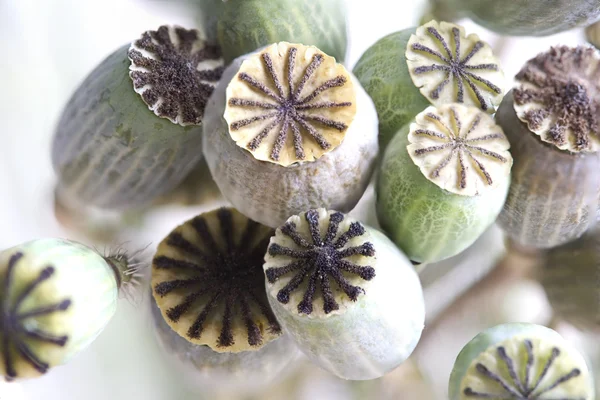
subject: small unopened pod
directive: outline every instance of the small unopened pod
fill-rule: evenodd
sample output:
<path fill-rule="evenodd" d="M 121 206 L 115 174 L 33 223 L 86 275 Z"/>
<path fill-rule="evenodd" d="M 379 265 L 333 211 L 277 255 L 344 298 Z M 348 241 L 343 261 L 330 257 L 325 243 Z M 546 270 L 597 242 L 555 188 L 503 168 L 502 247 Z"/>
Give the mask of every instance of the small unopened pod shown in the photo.
<path fill-rule="evenodd" d="M 520 323 L 512 323 L 495 326 L 479 334 L 465 346 L 457 358 L 450 378 L 449 389 L 449 400 L 490 399 L 540 399 L 595 400 L 593 381 L 584 357 L 567 341 L 555 331 L 539 325 Z"/>
<path fill-rule="evenodd" d="M 354 208 L 365 191 L 373 171 L 378 150 L 377 137 L 377 116 L 373 103 L 357 81 L 341 64 L 315 47 L 281 42 L 249 55 L 236 59 L 225 71 L 206 108 L 203 145 L 205 157 L 212 174 L 224 197 L 245 215 L 268 226 L 278 227 L 290 216 L 309 209 L 323 206 L 347 212 Z"/>
<path fill-rule="evenodd" d="M 156 197 L 168 192 L 176 186 L 202 157 L 202 121 L 206 102 L 222 72 L 223 66 L 219 48 L 205 43 L 198 31 L 175 27 L 162 26 L 155 31 L 148 31 L 132 43 L 121 47 L 98 65 L 77 89 L 64 109 L 56 130 L 52 145 L 52 162 L 58 177 L 57 191 L 60 199 L 68 208 L 77 209 L 92 206 L 105 209 L 123 210 L 147 205 Z"/>
<path fill-rule="evenodd" d="M 135 269 L 128 256 L 122 252 L 104 256 L 86 246 L 72 241 L 59 239 L 39 239 L 10 248 L 0 252 L 0 304 L 3 310 L 0 325 L 0 374 L 9 380 L 36 377 L 56 366 L 64 364 L 88 346 L 101 332 L 115 313 L 120 289 L 125 289 L 135 279 Z"/>
<path fill-rule="evenodd" d="M 239 56 L 247 54 L 267 45 L 283 41 L 316 46 L 328 55 L 336 58 L 338 62 L 344 63 L 347 49 L 346 0 L 228 0 L 220 6 L 220 14 L 217 26 L 219 44 L 223 50 L 224 60 L 229 63 Z M 214 3 L 216 0 L 209 0 L 208 4 Z"/>
<path fill-rule="evenodd" d="M 413 262 L 436 262 L 458 254 L 474 243 L 495 220 L 502 209 L 509 188 L 512 159 L 509 149 L 510 145 L 501 128 L 496 124 L 491 116 L 477 108 L 456 104 L 449 104 L 436 108 L 431 106 L 417 116 L 413 123 L 404 127 L 397 133 L 385 152 L 378 176 L 376 187 L 376 208 L 378 221 L 385 232 Z"/>
<path fill-rule="evenodd" d="M 267 227 L 247 218 L 233 208 L 221 208 L 198 216 L 177 227 L 161 242 L 153 259 L 152 278 L 153 296 L 160 311 L 163 322 L 157 324 L 163 344 L 169 352 L 177 354 L 200 379 L 229 375 L 235 378 L 236 383 L 265 384 L 275 379 L 296 356 L 296 348 L 282 333 L 281 327 L 269 305 L 264 285 L 263 260 L 273 229 Z"/>
<path fill-rule="evenodd" d="M 540 54 L 526 63 L 516 77 L 517 86 L 506 95 L 496 115 L 496 121 L 503 129 L 511 144 L 511 150 L 514 160 L 511 185 L 504 209 L 499 217 L 499 224 L 514 241 L 523 246 L 539 248 L 549 248 L 566 243 L 582 235 L 595 220 L 600 189 L 600 128 L 599 124 L 600 96 L 597 85 L 600 78 L 600 55 L 597 50 L 585 46 L 575 47 L 559 46 Z"/>
<path fill-rule="evenodd" d="M 270 243 L 264 265 L 269 302 L 279 321 L 298 346 L 314 363 L 343 379 L 365 380 L 378 378 L 397 367 L 409 357 L 419 341 L 424 325 L 425 312 L 422 288 L 416 272 L 408 259 L 385 235 L 339 212 L 317 209 L 290 217 L 276 232 Z"/>
<path fill-rule="evenodd" d="M 567 244 L 546 251 L 541 260 L 540 279 L 552 307 L 559 317 L 581 329 L 600 332 L 600 230 L 596 227 L 578 239 Z"/>
<path fill-rule="evenodd" d="M 503 72 L 489 45 L 483 41 L 475 34 L 467 34 L 462 26 L 444 22 L 431 21 L 417 28 L 409 28 L 386 36 L 367 49 L 355 66 L 353 72 L 375 103 L 379 119 L 379 138 L 382 151 L 399 129 L 412 120 L 419 113 L 431 104 L 438 106 L 449 103 L 458 103 L 477 107 L 488 113 L 493 113 L 501 101 L 505 85 Z"/>
<path fill-rule="evenodd" d="M 513 0 L 507 1 L 485 0 L 429 0 L 432 6 L 431 13 L 438 18 L 459 19 L 463 17 L 468 17 L 480 25 L 490 30 L 503 35 L 520 36 L 546 36 L 569 30 L 578 26 L 584 26 L 600 18 L 600 2 L 596 0 L 554 0 L 550 2 L 546 0 Z"/>

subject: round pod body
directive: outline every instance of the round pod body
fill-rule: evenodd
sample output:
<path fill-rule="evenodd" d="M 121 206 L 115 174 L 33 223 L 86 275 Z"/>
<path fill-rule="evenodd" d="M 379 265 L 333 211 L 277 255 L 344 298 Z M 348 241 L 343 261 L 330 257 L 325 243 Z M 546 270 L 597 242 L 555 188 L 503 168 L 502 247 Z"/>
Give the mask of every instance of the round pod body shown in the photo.
<path fill-rule="evenodd" d="M 509 2 L 500 2 L 492 0 L 432 0 L 433 6 L 432 12 L 436 17 L 456 19 L 463 17 L 468 17 L 480 25 L 490 30 L 503 35 L 520 36 L 546 36 L 569 30 L 578 26 L 584 26 L 592 22 L 600 17 L 600 1 L 594 0 L 554 0 L 550 2 L 543 0 L 513 0 Z"/>
<path fill-rule="evenodd" d="M 597 22 L 593 24 L 586 27 L 585 32 L 586 40 L 591 44 L 597 48 L 600 49 L 600 22 Z"/>
<path fill-rule="evenodd" d="M 375 103 L 379 119 L 379 140 L 382 151 L 386 147 L 398 130 L 413 119 L 428 106 L 432 104 L 436 106 L 455 102 L 477 107 L 491 114 L 501 102 L 504 86 L 504 75 L 500 68 L 498 59 L 493 55 L 491 47 L 474 34 L 466 35 L 465 29 L 461 26 L 444 22 L 431 21 L 417 28 L 409 28 L 386 36 L 367 49 L 355 66 L 353 72 Z"/>
<path fill-rule="evenodd" d="M 39 239 L 4 250 L 0 254 L 0 302 L 3 311 L 0 326 L 0 374 L 8 379 L 32 378 L 45 373 L 52 367 L 64 364 L 86 347 L 97 337 L 115 313 L 117 304 L 119 283 L 114 266 L 95 251 L 79 243 L 60 239 Z"/>
<path fill-rule="evenodd" d="M 346 5 L 345 0 L 227 0 L 222 7 L 222 11 L 218 24 L 218 38 L 226 63 L 230 63 L 236 58 L 255 51 L 265 46 L 282 41 L 316 46 L 325 53 L 336 58 L 341 64 L 345 61 L 347 46 Z"/>
<path fill-rule="evenodd" d="M 498 221 L 503 230 L 516 242 L 523 246 L 539 248 L 551 248 L 571 241 L 582 235 L 595 220 L 600 188 L 600 176 L 597 172 L 600 167 L 600 132 L 598 116 L 600 93 L 598 85 L 600 57 L 594 49 L 587 47 L 572 48 L 564 46 L 554 48 L 528 61 L 517 76 L 517 87 L 506 95 L 495 117 L 509 139 L 514 162 L 510 190 L 503 210 Z"/>
<path fill-rule="evenodd" d="M 197 8 L 198 14 L 198 26 L 203 29 L 204 36 L 209 43 L 218 44 L 218 23 L 227 2 L 227 0 L 192 0 L 192 6 Z"/>
<path fill-rule="evenodd" d="M 268 298 L 275 315 L 301 351 L 322 368 L 344 379 L 359 380 L 375 379 L 396 368 L 410 356 L 419 341 L 424 325 L 425 310 L 422 290 L 417 274 L 409 261 L 385 235 L 354 220 L 339 212 L 317 209 L 291 217 L 276 232 L 270 243 L 264 265 Z"/>
<path fill-rule="evenodd" d="M 377 116 L 372 101 L 352 75 L 341 65 L 315 47 L 281 42 L 236 60 L 225 70 L 223 77 L 209 100 L 205 113 L 203 149 L 208 166 L 224 197 L 245 215 L 272 228 L 281 225 L 289 216 L 311 208 L 326 206 L 346 212 L 354 208 L 365 191 L 374 169 L 378 149 L 377 138 Z"/>
<path fill-rule="evenodd" d="M 158 30 L 145 32 L 140 39 L 117 50 L 95 68 L 74 93 L 63 111 L 52 144 L 52 162 L 58 177 L 58 189 L 61 200 L 70 208 L 75 209 L 93 206 L 98 208 L 121 210 L 139 207 L 148 204 L 155 198 L 170 191 L 181 181 L 202 156 L 201 148 L 202 120 L 205 104 L 222 72 L 223 64 L 218 47 L 206 44 L 200 37 L 198 31 L 174 27 L 161 26 Z"/>
<path fill-rule="evenodd" d="M 450 104 L 436 108 L 432 106 L 416 116 L 415 122 L 402 128 L 395 136 L 386 150 L 378 173 L 376 187 L 376 209 L 378 221 L 385 232 L 412 261 L 423 263 L 439 261 L 454 256 L 469 247 L 495 221 L 503 206 L 509 186 L 512 158 L 508 150 L 510 146 L 500 127 L 494 123 L 492 117 L 476 108 L 455 104 Z"/>
<path fill-rule="evenodd" d="M 259 350 L 230 353 L 216 352 L 206 345 L 199 345 L 190 342 L 174 331 L 165 320 L 153 297 L 151 303 L 151 312 L 157 340 L 165 355 L 184 379 L 204 389 L 223 390 L 237 389 L 247 391 L 263 388 L 280 379 L 286 372 L 286 368 L 297 358 L 298 352 L 288 335 L 284 335 L 268 343 Z"/>
<path fill-rule="evenodd" d="M 488 398 L 501 399 L 566 399 L 589 400 L 595 399 L 593 381 L 584 357 L 567 341 L 555 331 L 539 325 L 520 323 L 497 325 L 479 334 L 465 346 L 456 359 L 449 383 L 449 400 L 484 399 Z"/>
<path fill-rule="evenodd" d="M 596 228 L 588 231 L 585 235 L 570 243 L 547 250 L 544 254 L 540 271 L 540 280 L 553 309 L 558 316 L 577 327 L 584 330 L 593 330 L 600 331 L 600 231 Z"/>

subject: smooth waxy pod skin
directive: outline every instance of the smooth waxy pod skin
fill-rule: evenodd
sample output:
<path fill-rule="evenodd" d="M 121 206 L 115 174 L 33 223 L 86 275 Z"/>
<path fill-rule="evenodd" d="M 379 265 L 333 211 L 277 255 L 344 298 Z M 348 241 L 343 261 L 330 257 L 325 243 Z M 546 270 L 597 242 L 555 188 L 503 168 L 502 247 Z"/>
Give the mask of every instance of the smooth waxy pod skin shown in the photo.
<path fill-rule="evenodd" d="M 8 379 L 33 378 L 45 373 L 52 367 L 64 364 L 86 347 L 97 337 L 115 313 L 121 279 L 117 273 L 119 261 L 106 259 L 90 248 L 72 241 L 57 239 L 41 239 L 22 244 L 0 252 L 0 304 L 2 308 L 2 317 L 0 321 L 0 374 Z"/>
<path fill-rule="evenodd" d="M 74 209 L 92 206 L 100 208 L 122 210 L 146 205 L 158 196 L 167 193 L 181 181 L 201 157 L 202 118 L 205 104 L 222 72 L 223 64 L 218 47 L 206 44 L 200 37 L 198 31 L 162 26 L 156 31 L 145 32 L 140 39 L 117 50 L 94 69 L 76 91 L 65 108 L 56 130 L 52 146 L 52 162 L 59 179 L 58 189 L 61 199 Z"/>
<path fill-rule="evenodd" d="M 597 48 L 600 49 L 600 22 L 596 22 L 585 29 L 585 35 L 588 42 Z"/>
<path fill-rule="evenodd" d="M 496 326 L 481 333 L 465 346 L 457 358 L 450 378 L 449 389 L 449 400 L 491 399 L 513 399 L 518 400 L 533 399 L 594 400 L 594 389 L 590 372 L 582 355 L 568 342 L 553 330 L 539 325 L 520 323 L 513 323 Z"/>
<path fill-rule="evenodd" d="M 218 38 L 226 63 L 230 63 L 236 58 L 254 51 L 264 46 L 283 41 L 316 46 L 325 53 L 335 58 L 342 64 L 345 60 L 347 45 L 346 4 L 345 0 L 228 0 L 221 6 L 221 13 L 218 24 Z"/>
<path fill-rule="evenodd" d="M 383 150 L 397 131 L 430 105 L 440 105 L 455 102 L 478 107 L 489 113 L 493 113 L 501 101 L 504 85 L 504 75 L 500 68 L 498 59 L 494 56 L 490 47 L 475 34 L 467 35 L 463 27 L 445 22 L 431 21 L 417 28 L 409 28 L 389 35 L 379 40 L 364 53 L 353 69 L 354 73 L 374 102 L 378 113 L 380 146 Z"/>
<path fill-rule="evenodd" d="M 578 239 L 567 244 L 546 251 L 541 261 L 540 280 L 546 292 L 548 298 L 554 310 L 558 316 L 581 329 L 600 331 L 600 230 L 594 228 Z"/>
<path fill-rule="evenodd" d="M 180 373 L 191 381 L 205 389 L 210 388 L 214 389 L 235 388 L 246 390 L 256 389 L 266 386 L 280 378 L 291 362 L 297 359 L 298 352 L 288 335 L 283 335 L 277 339 L 269 342 L 259 350 L 230 353 L 216 352 L 206 345 L 198 345 L 190 342 L 175 332 L 164 319 L 160 310 L 152 297 L 151 311 L 157 340 L 164 351 L 165 356 L 171 359 Z"/>
<path fill-rule="evenodd" d="M 270 46 L 259 52 L 237 59 L 225 71 L 221 80 L 210 99 L 205 113 L 203 149 L 210 170 L 224 197 L 245 215 L 272 228 L 281 225 L 289 216 L 314 207 L 326 206 L 348 212 L 354 207 L 366 189 L 373 171 L 377 154 L 377 115 L 372 102 L 356 80 L 340 64 L 314 47 L 281 42 Z"/>
<path fill-rule="evenodd" d="M 491 116 L 474 107 L 451 104 L 436 108 L 431 106 L 418 115 L 413 123 L 404 127 L 397 133 L 385 152 L 376 183 L 376 208 L 378 220 L 384 231 L 413 262 L 435 262 L 454 256 L 468 247 L 495 221 L 503 206 L 509 186 L 512 158 L 508 150 L 510 146 L 500 127 L 495 124 Z"/>
<path fill-rule="evenodd" d="M 550 2 L 543 0 L 516 0 L 506 1 L 484 0 L 431 0 L 433 8 L 433 15 L 439 18 L 454 20 L 463 17 L 468 17 L 485 28 L 504 35 L 521 36 L 546 36 L 568 30 L 578 26 L 584 26 L 592 22 L 600 17 L 600 0 L 554 0 Z"/>
<path fill-rule="evenodd" d="M 594 49 L 587 47 L 571 48 L 564 46 L 551 49 L 527 62 L 517 77 L 518 86 L 506 95 L 496 115 L 496 122 L 501 125 L 510 142 L 514 161 L 511 185 L 505 206 L 498 220 L 501 227 L 512 239 L 521 245 L 539 248 L 549 248 L 566 243 L 582 235 L 595 220 L 600 188 L 600 176 L 597 172 L 600 167 L 600 143 L 598 119 L 600 100 L 599 73 L 600 57 Z"/>
<path fill-rule="evenodd" d="M 341 378 L 355 380 L 375 379 L 394 369 L 409 357 L 419 341 L 424 325 L 424 303 L 422 289 L 416 273 L 409 261 L 385 235 L 338 212 L 318 209 L 290 217 L 271 240 L 264 264 L 269 302 L 280 323 L 310 360 Z"/>

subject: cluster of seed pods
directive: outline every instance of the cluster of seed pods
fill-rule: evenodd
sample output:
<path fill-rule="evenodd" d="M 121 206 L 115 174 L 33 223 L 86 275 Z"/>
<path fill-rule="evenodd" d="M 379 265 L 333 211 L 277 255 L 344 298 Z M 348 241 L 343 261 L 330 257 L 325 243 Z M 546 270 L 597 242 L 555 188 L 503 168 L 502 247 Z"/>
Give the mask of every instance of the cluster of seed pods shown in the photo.
<path fill-rule="evenodd" d="M 202 3 L 202 30 L 165 26 L 144 33 L 103 60 L 81 84 L 63 110 L 52 144 L 52 161 L 57 175 L 56 202 L 74 213 L 90 210 L 130 211 L 171 198 L 182 183 L 201 193 L 209 175 L 228 205 L 199 215 L 163 235 L 150 264 L 151 313 L 158 342 L 183 370 L 208 387 L 230 379 L 244 387 L 269 385 L 297 360 L 298 350 L 316 365 L 345 380 L 377 379 L 406 361 L 416 348 L 425 325 L 425 306 L 417 269 L 463 253 L 496 221 L 510 239 L 521 246 L 544 250 L 540 279 L 557 314 L 583 329 L 596 329 L 600 323 L 600 249 L 594 228 L 600 191 L 600 53 L 592 47 L 553 46 L 525 63 L 509 89 L 499 61 L 488 44 L 456 23 L 434 20 L 387 35 L 368 48 L 351 71 L 344 66 L 347 45 L 346 6 L 342 0 L 209 0 Z M 8 379 L 32 378 L 68 361 L 96 338 L 114 314 L 119 290 L 130 288 L 142 273 L 134 256 L 121 251 L 105 254 L 78 243 L 60 239 L 40 239 L 0 251 L 0 374 Z M 449 399 L 592 399 L 595 393 L 586 359 L 553 330 L 535 325 L 506 323 L 479 334 L 458 356 L 449 384 Z M 600 4 L 558 1 L 554 10 L 533 1 L 499 9 L 494 1 L 432 0 L 430 13 L 448 21 L 466 15 L 497 32 L 514 35 L 545 35 L 590 22 L 600 13 Z M 375 211 L 380 230 L 348 216 L 372 182 L 375 187 Z M 592 42 L 594 27 L 587 30 Z"/>

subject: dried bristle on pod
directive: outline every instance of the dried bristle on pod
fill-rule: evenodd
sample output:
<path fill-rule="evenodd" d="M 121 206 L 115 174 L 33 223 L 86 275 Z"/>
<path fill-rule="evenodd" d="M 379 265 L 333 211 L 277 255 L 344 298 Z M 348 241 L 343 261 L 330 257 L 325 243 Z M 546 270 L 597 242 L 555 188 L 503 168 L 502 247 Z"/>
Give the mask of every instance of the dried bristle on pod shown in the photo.
<path fill-rule="evenodd" d="M 551 4 L 544 0 L 515 0 L 507 1 L 485 0 L 430 0 L 432 7 L 430 11 L 435 17 L 442 17 L 451 16 L 456 19 L 468 17 L 478 24 L 490 30 L 503 35 L 518 36 L 546 36 L 569 30 L 578 26 L 584 26 L 600 18 L 600 5 L 597 1 L 581 0 L 553 0 Z"/>
<path fill-rule="evenodd" d="M 297 359 L 299 353 L 289 336 L 285 334 L 278 338 L 267 343 L 257 351 L 244 351 L 235 353 L 217 352 L 213 350 L 208 346 L 195 344 L 187 340 L 173 330 L 165 320 L 153 297 L 150 304 L 154 330 L 159 346 L 163 349 L 165 360 L 170 363 L 167 368 L 173 367 L 182 378 L 193 386 L 201 387 L 203 391 L 240 391 L 247 395 L 249 391 L 260 390 L 284 377 L 290 364 Z"/>
<path fill-rule="evenodd" d="M 584 46 L 575 47 L 559 46 L 540 54 L 526 63 L 516 77 L 517 83 L 513 91 L 506 95 L 496 115 L 496 122 L 502 127 L 510 142 L 514 161 L 512 180 L 505 207 L 499 217 L 499 224 L 513 240 L 521 245 L 542 248 L 548 248 L 563 244 L 582 235 L 594 221 L 598 205 L 598 193 L 600 189 L 600 133 L 599 116 L 600 108 L 600 55 L 596 49 Z"/>
<path fill-rule="evenodd" d="M 204 154 L 212 174 L 224 197 L 245 215 L 268 226 L 277 227 L 291 215 L 319 206 L 326 206 L 348 212 L 355 206 L 365 190 L 373 171 L 377 154 L 377 116 L 372 102 L 359 84 L 343 66 L 315 47 L 281 42 L 235 60 L 225 71 L 207 106 L 204 127 Z"/>
<path fill-rule="evenodd" d="M 431 106 L 417 116 L 414 122 L 399 131 L 386 150 L 380 169 L 376 186 L 377 201 L 376 208 L 379 223 L 389 236 L 407 255 L 413 262 L 436 262 L 460 253 L 469 246 L 495 221 L 503 206 L 509 186 L 512 161 L 507 138 L 491 116 L 475 107 L 470 107 L 458 104 L 449 104 L 436 108 Z"/>
<path fill-rule="evenodd" d="M 585 359 L 573 346 L 553 330 L 539 325 L 520 323 L 512 323 L 493 327 L 479 334 L 465 346 L 457 358 L 450 378 L 449 389 L 449 400 L 490 399 L 540 399 L 595 400 L 592 378 Z"/>
<path fill-rule="evenodd" d="M 581 237 L 567 244 L 547 250 L 540 261 L 540 280 L 545 290 L 547 296 L 557 316 L 572 324 L 580 329 L 600 332 L 600 230 L 593 228 Z"/>
<path fill-rule="evenodd" d="M 130 45 L 123 46 L 99 64 L 88 76 L 75 92 L 64 109 L 52 143 L 52 162 L 58 177 L 58 189 L 63 197 L 76 207 L 94 206 L 99 208 L 120 210 L 138 208 L 149 203 L 158 196 L 167 193 L 181 181 L 201 157 L 201 139 L 203 115 L 206 102 L 223 71 L 223 64 L 218 46 L 206 44 L 197 30 L 162 26 L 155 31 L 147 31 Z"/>
<path fill-rule="evenodd" d="M 415 348 L 423 330 L 425 313 L 422 289 L 416 273 L 409 261 L 385 235 L 339 212 L 317 209 L 290 217 L 276 232 L 270 243 L 264 264 L 269 302 L 285 331 L 291 335 L 301 351 L 322 368 L 344 379 L 363 380 L 378 378 L 395 368 L 408 358 Z"/>
<path fill-rule="evenodd" d="M 218 42 L 222 49 L 225 61 L 229 63 L 238 57 L 251 52 L 264 46 L 283 41 L 316 46 L 324 52 L 336 58 L 340 63 L 344 63 L 346 55 L 348 39 L 346 19 L 347 15 L 346 0 L 228 0 L 220 6 L 221 12 L 218 23 Z"/>
<path fill-rule="evenodd" d="M 452 103 L 458 103 L 479 108 L 488 113 L 493 113 L 502 100 L 505 84 L 505 79 L 498 60 L 494 55 L 490 46 L 479 38 L 476 34 L 467 34 L 462 26 L 444 22 L 431 21 L 417 28 L 409 28 L 389 35 L 379 40 L 364 53 L 353 70 L 359 80 L 373 99 L 377 109 L 380 125 L 380 146 L 385 148 L 396 132 L 430 104 L 437 106 Z"/>
<path fill-rule="evenodd" d="M 273 230 L 247 218 L 233 208 L 221 208 L 200 215 L 177 227 L 161 242 L 153 259 L 152 280 L 153 295 L 166 321 L 172 329 L 191 343 L 208 346 L 214 351 L 231 353 L 259 349 L 282 334 L 281 328 L 269 306 L 264 288 L 263 259 Z"/>
<path fill-rule="evenodd" d="M 104 256 L 89 247 L 72 241 L 60 239 L 40 239 L 18 245 L 0 252 L 0 304 L 2 311 L 0 322 L 0 374 L 9 380 L 36 377 L 47 372 L 51 368 L 64 364 L 90 344 L 100 333 L 115 313 L 119 291 L 133 284 L 137 277 L 138 268 L 127 254 L 121 251 Z"/>

